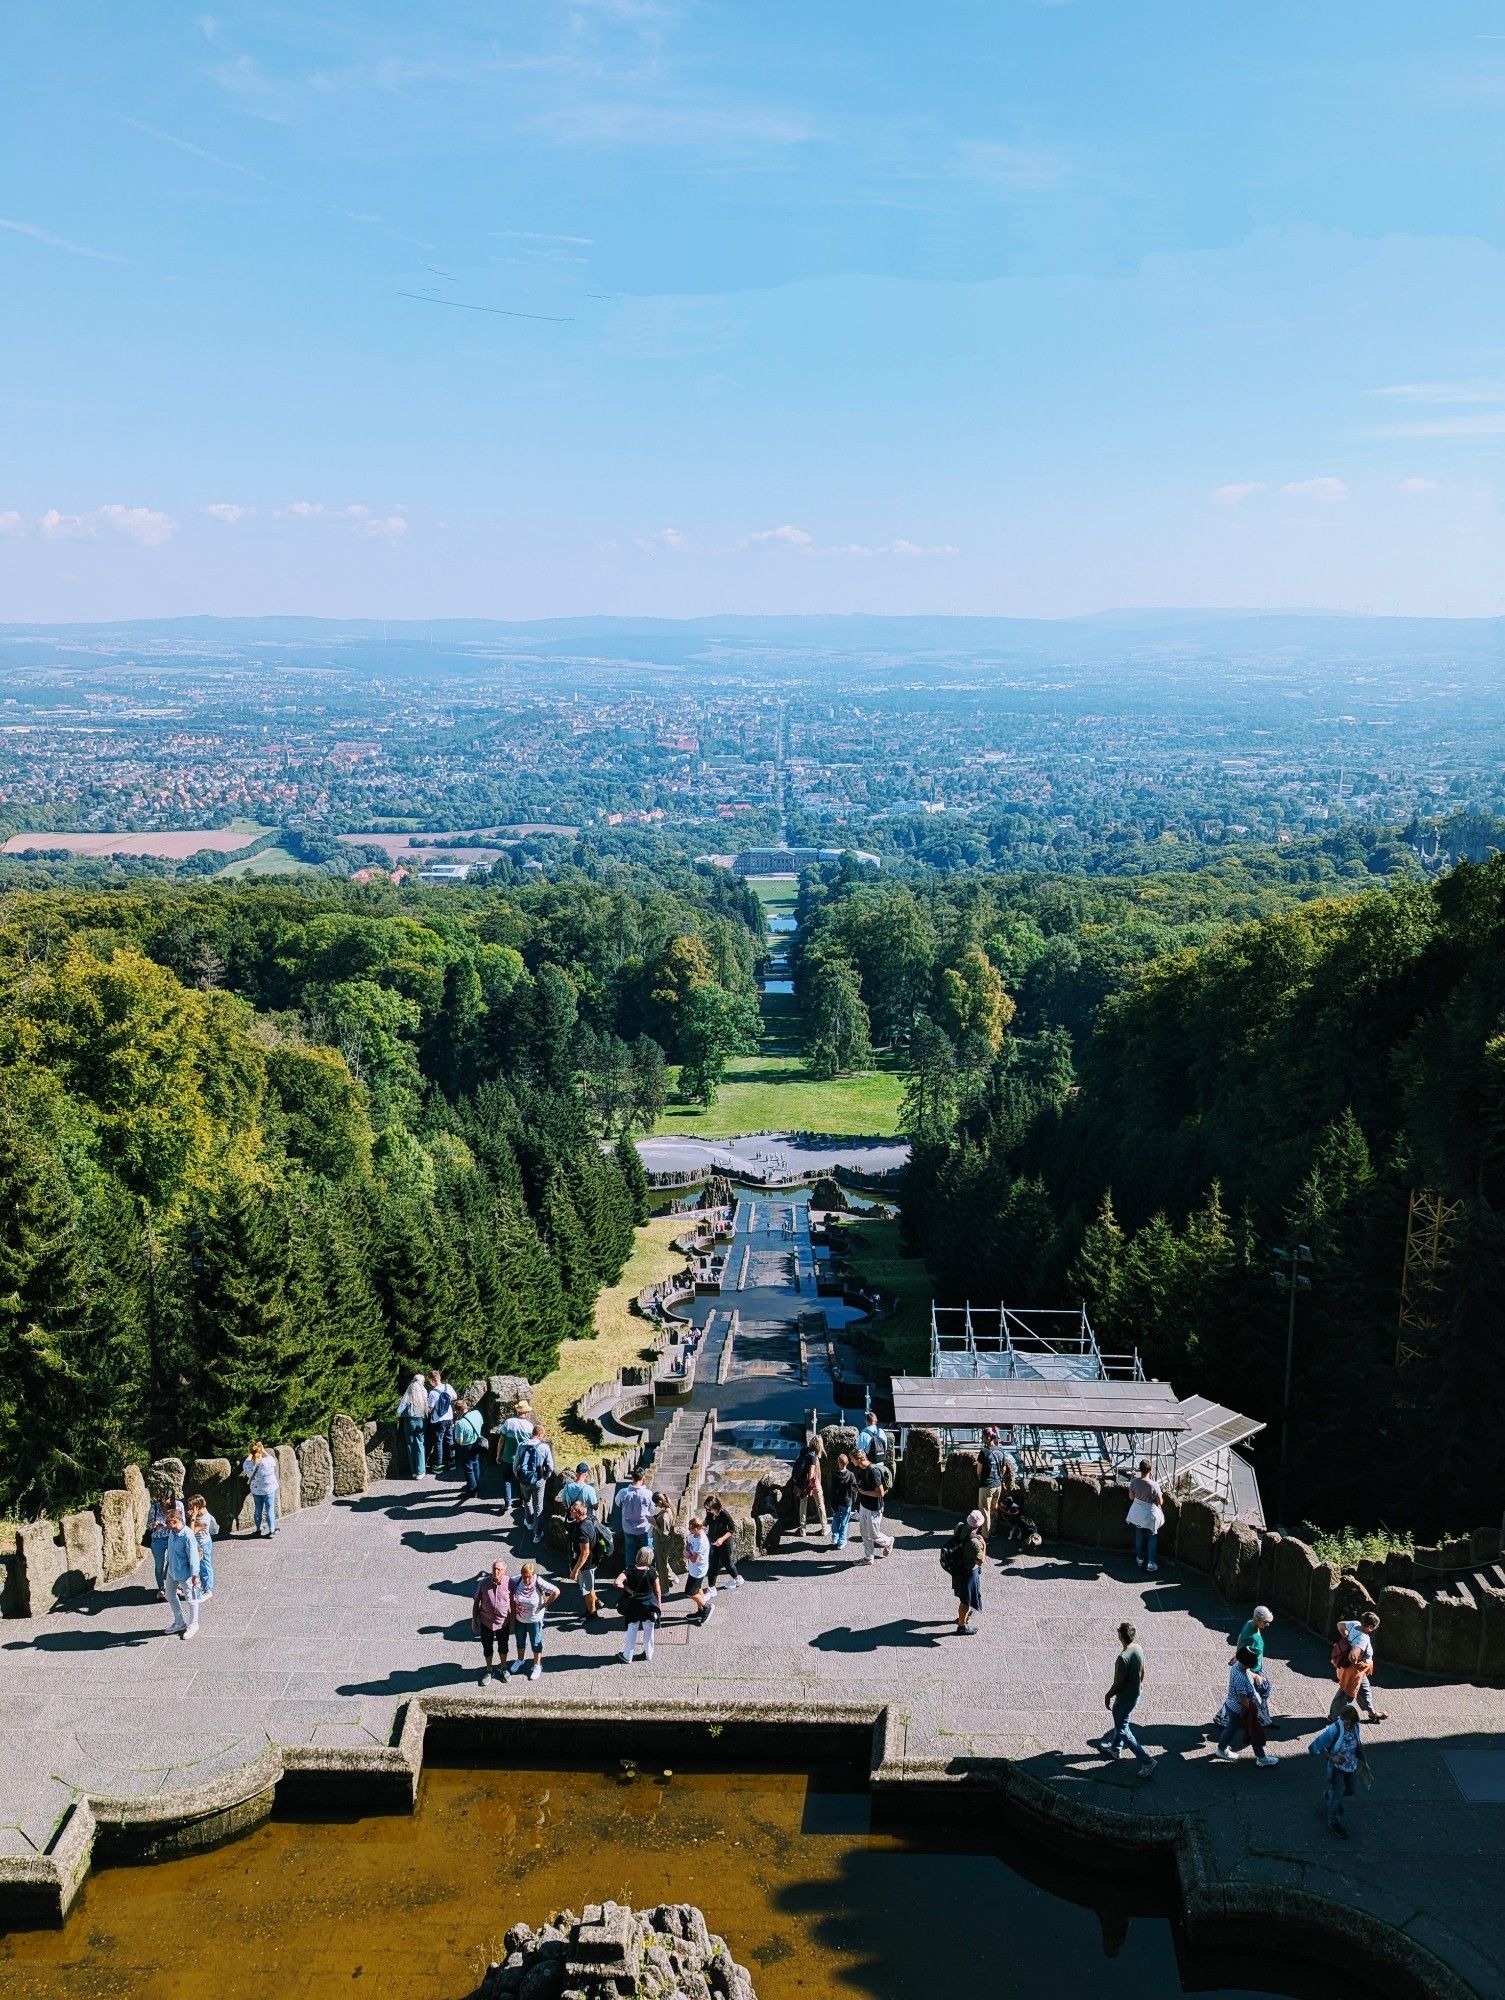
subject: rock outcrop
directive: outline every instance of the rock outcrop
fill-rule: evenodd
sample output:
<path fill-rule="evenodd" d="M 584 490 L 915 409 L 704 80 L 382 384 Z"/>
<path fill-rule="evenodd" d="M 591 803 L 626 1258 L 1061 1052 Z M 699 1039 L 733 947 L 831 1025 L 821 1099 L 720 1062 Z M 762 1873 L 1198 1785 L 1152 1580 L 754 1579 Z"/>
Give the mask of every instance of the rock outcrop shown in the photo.
<path fill-rule="evenodd" d="M 710 1932 L 701 1910 L 689 1905 L 662 1905 L 641 1913 L 611 1901 L 557 1914 L 537 1931 L 522 1923 L 506 1932 L 507 1959 L 491 1967 L 480 1989 L 479 2000 L 560 2000 L 567 1994 L 587 2000 L 756 2000 L 750 1973 L 733 1960 L 724 1940 Z"/>

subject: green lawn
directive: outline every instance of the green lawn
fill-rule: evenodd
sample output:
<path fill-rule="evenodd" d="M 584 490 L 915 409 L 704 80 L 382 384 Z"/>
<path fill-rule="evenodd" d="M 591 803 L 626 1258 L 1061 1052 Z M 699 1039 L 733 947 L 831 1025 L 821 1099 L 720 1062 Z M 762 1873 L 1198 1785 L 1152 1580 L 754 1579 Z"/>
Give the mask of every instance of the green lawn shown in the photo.
<path fill-rule="evenodd" d="M 798 898 L 798 878 L 748 877 L 748 884 L 755 892 L 767 911 L 777 913 L 793 912 Z"/>
<path fill-rule="evenodd" d="M 589 1455 L 596 1449 L 591 1438 L 573 1417 L 573 1403 L 592 1384 L 611 1379 L 620 1367 L 649 1359 L 656 1330 L 652 1323 L 630 1311 L 631 1301 L 640 1290 L 685 1268 L 686 1259 L 671 1247 L 670 1238 L 692 1226 L 686 1217 L 666 1215 L 654 1218 L 636 1232 L 632 1254 L 619 1282 L 598 1295 L 595 1307 L 596 1337 L 563 1342 L 555 1369 L 533 1390 L 534 1415 L 546 1426 L 561 1465 L 578 1453 Z"/>
<path fill-rule="evenodd" d="M 899 1299 L 899 1311 L 893 1318 L 876 1321 L 871 1334 L 883 1364 L 895 1373 L 927 1373 L 929 1368 L 930 1311 L 934 1288 L 924 1262 L 902 1253 L 898 1220 L 856 1215 L 833 1224 L 853 1273 Z"/>
<path fill-rule="evenodd" d="M 733 1060 L 714 1107 L 671 1104 L 655 1126 L 655 1134 L 722 1139 L 763 1131 L 813 1131 L 851 1137 L 890 1137 L 896 1134 L 904 1077 L 894 1068 L 827 1080 L 809 1078 L 803 1056 L 762 1052 Z"/>
<path fill-rule="evenodd" d="M 251 876 L 278 875 L 322 872 L 314 865 L 300 860 L 287 850 L 279 847 L 271 847 L 251 857 L 233 861 L 219 871 L 219 879 L 231 879 Z"/>

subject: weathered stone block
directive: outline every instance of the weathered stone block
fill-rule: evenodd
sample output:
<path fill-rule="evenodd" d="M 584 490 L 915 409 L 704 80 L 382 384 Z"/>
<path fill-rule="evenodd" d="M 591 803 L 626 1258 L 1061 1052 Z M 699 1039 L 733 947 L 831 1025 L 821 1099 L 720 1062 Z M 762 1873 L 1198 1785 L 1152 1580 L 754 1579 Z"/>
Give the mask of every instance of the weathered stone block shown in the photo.
<path fill-rule="evenodd" d="M 485 1419 L 488 1429 L 496 1429 L 512 1411 L 517 1401 L 532 1402 L 531 1386 L 525 1377 L 498 1374 L 487 1378 L 483 1403 Z"/>
<path fill-rule="evenodd" d="M 1056 1478 L 1037 1474 L 1030 1477 L 1024 1489 L 1023 1503 L 1025 1510 L 1037 1521 L 1043 1539 L 1059 1539 L 1061 1531 L 1061 1485 Z"/>
<path fill-rule="evenodd" d="M 251 1524 L 247 1482 L 227 1457 L 198 1457 L 189 1463 L 186 1487 L 187 1494 L 201 1493 L 222 1535 L 228 1535 L 238 1527 L 248 1528 Z"/>
<path fill-rule="evenodd" d="M 1331 1637 L 1336 1623 L 1336 1602 L 1341 1573 L 1335 1564 L 1317 1562 L 1312 1573 L 1310 1592 L 1306 1621 L 1311 1628 L 1325 1637 Z"/>
<path fill-rule="evenodd" d="M 1099 1542 L 1102 1505 L 1102 1494 L 1099 1481 L 1092 1476 L 1069 1475 L 1062 1482 L 1060 1504 L 1060 1536 L 1064 1541 L 1095 1546 Z"/>
<path fill-rule="evenodd" d="M 1459 1580 L 1451 1589 L 1437 1592 L 1432 1599 L 1428 1638 L 1426 1669 L 1430 1673 L 1468 1678 L 1477 1673 L 1481 1649 L 1483 1620 L 1480 1607 L 1468 1585 Z"/>
<path fill-rule="evenodd" d="M 385 1480 L 392 1476 L 393 1448 L 388 1442 L 378 1439 L 366 1444 L 365 1453 L 368 1484 L 374 1484 Z"/>
<path fill-rule="evenodd" d="M 1277 1554 L 1284 1538 L 1276 1531 L 1266 1529 L 1262 1534 L 1258 1580 L 1255 1594 L 1258 1601 L 1273 1604 L 1275 1596 L 1275 1577 Z"/>
<path fill-rule="evenodd" d="M 142 1469 L 133 1462 L 123 1467 L 121 1484 L 130 1502 L 135 1535 L 138 1545 L 144 1535 L 150 1506 L 150 1495 Z"/>
<path fill-rule="evenodd" d="M 1341 1573 L 1332 1600 L 1329 1625 L 1334 1627 L 1339 1620 L 1360 1618 L 1367 1612 L 1377 1609 L 1376 1599 L 1355 1573 L 1345 1571 Z"/>
<path fill-rule="evenodd" d="M 976 1508 L 979 1487 L 976 1453 L 958 1450 L 947 1457 L 942 1468 L 940 1503 L 942 1508 L 960 1518 Z"/>
<path fill-rule="evenodd" d="M 1212 1574 L 1217 1587 L 1224 1598 L 1233 1603 L 1253 1603 L 1257 1597 L 1261 1548 L 1259 1532 L 1248 1522 L 1235 1522 L 1225 1528 L 1215 1547 Z"/>
<path fill-rule="evenodd" d="M 1386 1553 L 1383 1564 L 1383 1574 L 1378 1586 L 1371 1583 L 1370 1587 L 1377 1597 L 1379 1589 L 1387 1585 L 1392 1585 L 1414 1588 L 1417 1580 L 1417 1566 L 1413 1554 L 1403 1550 L 1392 1550 Z"/>
<path fill-rule="evenodd" d="M 1114 1481 L 1103 1485 L 1099 1537 L 1103 1548 L 1119 1551 L 1131 1550 L 1133 1546 L 1133 1531 L 1127 1520 L 1127 1513 L 1131 1500 L 1127 1486 Z"/>
<path fill-rule="evenodd" d="M 1177 1559 L 1201 1571 L 1210 1572 L 1213 1566 L 1215 1546 L 1222 1530 L 1221 1514 L 1206 1502 L 1193 1499 L 1182 1500 L 1179 1509 L 1176 1548 Z"/>
<path fill-rule="evenodd" d="M 906 1432 L 906 1447 L 900 1471 L 901 1496 L 910 1504 L 935 1507 L 940 1505 L 943 1470 L 941 1439 L 937 1431 L 924 1427 L 913 1427 Z"/>
<path fill-rule="evenodd" d="M 334 1485 L 333 1458 L 328 1440 L 320 1436 L 303 1440 L 298 1447 L 301 1504 L 305 1508 L 327 1503 L 333 1495 Z"/>
<path fill-rule="evenodd" d="M 102 1574 L 105 1581 L 113 1581 L 133 1573 L 143 1554 L 131 1496 L 123 1487 L 104 1491 L 99 1501 L 102 1541 Z"/>
<path fill-rule="evenodd" d="M 19 1600 L 20 1574 L 14 1528 L 0 1528 L 0 1619 L 21 1616 Z"/>
<path fill-rule="evenodd" d="M 146 1479 L 151 1498 L 164 1500 L 170 1497 L 183 1497 L 186 1472 L 185 1464 L 181 1459 L 168 1457 L 153 1461 L 147 1470 Z"/>
<path fill-rule="evenodd" d="M 1493 1679 L 1505 1677 L 1505 1590 L 1479 1578 L 1476 1587 L 1479 1596 L 1482 1628 L 1481 1647 L 1478 1671 L 1482 1676 Z"/>
<path fill-rule="evenodd" d="M 66 1553 L 58 1540 L 56 1524 L 47 1519 L 21 1525 L 17 1534 L 18 1595 L 22 1616 L 38 1617 L 50 1611 L 69 1593 L 62 1585 L 67 1567 Z"/>
<path fill-rule="evenodd" d="M 103 1535 L 98 1517 L 91 1509 L 64 1515 L 61 1523 L 63 1542 L 67 1563 L 65 1581 L 70 1594 L 79 1594 L 98 1587 L 104 1576 Z"/>
<path fill-rule="evenodd" d="M 280 1444 L 273 1448 L 278 1467 L 279 1483 L 278 1508 L 280 1517 L 298 1512 L 301 1507 L 301 1476 L 297 1452 L 291 1444 Z"/>
<path fill-rule="evenodd" d="M 333 1490 L 336 1497 L 347 1497 L 366 1492 L 368 1483 L 365 1455 L 365 1442 L 361 1426 L 348 1415 L 337 1415 L 332 1421 L 329 1433 L 329 1443 L 333 1464 Z"/>
<path fill-rule="evenodd" d="M 1309 1617 L 1314 1573 L 1323 1567 L 1310 1547 L 1296 1537 L 1288 1536 L 1281 1539 L 1276 1555 L 1271 1596 L 1274 1608 L 1305 1624 Z"/>
<path fill-rule="evenodd" d="M 1428 1619 L 1428 1602 L 1422 1594 L 1408 1587 L 1387 1585 L 1379 1593 L 1377 1608 L 1382 1619 L 1381 1640 L 1385 1657 L 1403 1665 L 1424 1671 L 1426 1663 Z"/>

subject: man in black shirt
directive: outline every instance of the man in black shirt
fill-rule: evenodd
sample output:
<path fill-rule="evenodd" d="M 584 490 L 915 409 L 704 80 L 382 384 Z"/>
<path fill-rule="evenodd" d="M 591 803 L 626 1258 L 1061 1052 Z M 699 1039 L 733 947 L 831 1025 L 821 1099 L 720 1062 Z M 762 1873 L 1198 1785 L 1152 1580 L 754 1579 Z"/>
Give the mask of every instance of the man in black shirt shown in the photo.
<path fill-rule="evenodd" d="M 719 1496 L 712 1495 L 706 1502 L 705 1527 L 710 1544 L 710 1564 L 707 1582 L 712 1588 L 723 1574 L 728 1578 L 724 1588 L 731 1590 L 739 1588 L 742 1581 L 738 1572 L 736 1550 L 736 1525 Z"/>
<path fill-rule="evenodd" d="M 832 1547 L 839 1550 L 845 1548 L 853 1510 L 857 1504 L 858 1481 L 847 1454 L 842 1453 L 837 1455 L 833 1486 L 833 1500 L 831 1520 Z"/>

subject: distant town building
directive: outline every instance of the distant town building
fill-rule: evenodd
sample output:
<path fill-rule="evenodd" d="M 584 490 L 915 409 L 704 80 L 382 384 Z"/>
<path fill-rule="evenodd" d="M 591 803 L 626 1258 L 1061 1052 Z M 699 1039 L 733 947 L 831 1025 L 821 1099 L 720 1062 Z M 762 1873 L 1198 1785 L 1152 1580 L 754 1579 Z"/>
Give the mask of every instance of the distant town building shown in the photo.
<path fill-rule="evenodd" d="M 420 869 L 416 879 L 422 884 L 447 884 L 464 882 L 472 871 L 472 863 L 434 863 Z"/>
<path fill-rule="evenodd" d="M 851 859 L 859 864 L 876 868 L 881 865 L 878 855 L 852 848 L 796 846 L 751 848 L 738 853 L 731 862 L 734 872 L 744 877 L 798 873 L 807 866 Z"/>

